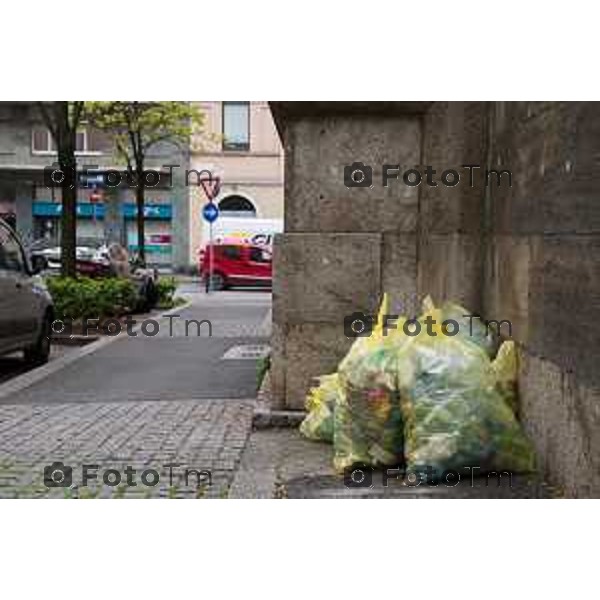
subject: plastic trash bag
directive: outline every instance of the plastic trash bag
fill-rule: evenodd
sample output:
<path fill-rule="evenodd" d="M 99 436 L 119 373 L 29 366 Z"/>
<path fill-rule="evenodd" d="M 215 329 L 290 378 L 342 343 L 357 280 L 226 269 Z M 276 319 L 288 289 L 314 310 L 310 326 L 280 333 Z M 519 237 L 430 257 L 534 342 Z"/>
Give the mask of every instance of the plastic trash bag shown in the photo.
<path fill-rule="evenodd" d="M 319 385 L 310 389 L 306 401 L 306 408 L 308 413 L 300 426 L 300 432 L 310 440 L 333 442 L 334 415 L 335 407 L 341 398 L 343 391 L 339 381 L 339 376 L 336 372 L 329 375 L 325 375 L 318 378 Z"/>
<path fill-rule="evenodd" d="M 406 319 L 400 318 L 394 328 L 383 333 L 383 316 L 388 313 L 388 300 L 385 294 L 372 336 L 357 338 L 335 374 L 322 377 L 319 386 L 311 390 L 307 398 L 308 415 L 301 426 L 302 433 L 309 438 L 334 442 L 334 466 L 339 472 L 359 462 L 368 465 L 399 465 L 405 462 L 411 472 L 425 471 L 429 466 L 439 471 L 454 470 L 460 473 L 467 467 L 482 473 L 496 471 L 528 472 L 535 468 L 534 452 L 515 417 L 517 362 L 515 345 L 511 341 L 501 344 L 495 359 L 497 340 L 481 320 L 473 319 L 469 325 L 468 311 L 453 303 L 446 303 L 437 309 L 428 296 L 423 303 L 423 314 L 419 317 L 420 333 L 409 336 L 403 329 Z M 447 336 L 441 326 L 447 318 L 459 322 L 459 334 Z M 428 316 L 434 319 L 433 331 L 425 324 Z"/>
<path fill-rule="evenodd" d="M 371 336 L 356 339 L 348 353 L 339 366 L 338 371 L 344 392 L 336 408 L 334 420 L 334 467 L 340 472 L 358 462 L 368 465 L 397 465 L 403 456 L 403 428 L 396 374 L 396 348 L 405 340 L 400 328 L 389 331 L 385 337 L 382 332 L 383 317 L 388 311 L 387 295 L 384 295 L 375 327 Z"/>
<path fill-rule="evenodd" d="M 402 397 L 402 409 L 406 435 L 405 450 L 408 470 L 420 473 L 430 466 L 440 472 L 454 470 L 464 474 L 467 467 L 480 469 L 478 473 L 503 470 L 515 472 L 529 472 L 535 468 L 534 453 L 513 412 L 499 391 L 497 376 L 499 362 L 494 369 L 487 353 L 481 346 L 458 337 L 419 335 L 409 352 L 398 352 L 399 385 Z M 502 353 L 511 352 L 510 347 Z M 410 364 L 402 366 L 403 361 Z"/>
<path fill-rule="evenodd" d="M 517 352 L 513 341 L 504 341 L 501 345 L 495 358 L 491 364 L 491 368 L 494 374 L 497 390 L 503 399 L 511 408 L 515 414 L 518 414 L 518 402 L 516 381 L 518 368 L 517 363 Z"/>
<path fill-rule="evenodd" d="M 474 344 L 485 350 L 489 357 L 495 356 L 498 348 L 498 339 L 495 331 L 484 322 L 481 318 L 477 318 L 465 308 L 457 304 L 450 302 L 445 302 L 440 308 L 442 322 L 448 320 L 453 320 L 457 322 L 459 326 L 456 336 L 463 341 L 469 342 Z M 449 324 L 447 329 L 451 330 L 453 324 Z"/>
<path fill-rule="evenodd" d="M 482 320 L 460 305 L 449 301 L 445 302 L 437 309 L 430 296 L 426 296 L 422 302 L 422 315 L 418 318 L 425 328 L 425 319 L 430 315 L 435 321 L 436 330 L 442 334 L 441 326 L 443 322 L 455 321 L 458 327 L 452 323 L 447 323 L 447 337 L 457 337 L 481 347 L 491 357 L 495 356 L 498 348 L 498 338 L 496 332 Z"/>
<path fill-rule="evenodd" d="M 403 461 L 403 433 L 402 416 L 397 392 L 383 388 L 373 388 L 369 390 L 357 389 L 347 390 L 345 395 L 336 408 L 334 416 L 334 468 L 340 472 L 357 463 L 368 465 L 400 465 Z"/>

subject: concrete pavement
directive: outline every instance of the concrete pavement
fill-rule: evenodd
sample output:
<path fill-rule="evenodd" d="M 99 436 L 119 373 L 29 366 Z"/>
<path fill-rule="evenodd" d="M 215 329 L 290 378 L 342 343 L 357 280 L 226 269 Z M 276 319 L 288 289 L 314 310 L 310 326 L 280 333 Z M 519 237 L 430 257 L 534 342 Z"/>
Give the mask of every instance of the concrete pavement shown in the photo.
<path fill-rule="evenodd" d="M 505 474 L 499 478 L 495 476 L 471 478 L 469 472 L 460 473 L 460 480 L 450 479 L 448 484 L 442 482 L 436 485 L 415 484 L 403 479 L 400 473 L 392 470 L 385 477 L 382 470 L 365 469 L 365 478 L 360 485 L 347 485 L 342 475 L 333 471 L 333 445 L 308 440 L 301 435 L 296 426 L 255 430 L 250 434 L 229 492 L 229 498 L 332 498 L 336 499 L 381 498 L 411 499 L 424 498 L 446 498 L 463 499 L 470 498 L 503 499 L 551 498 L 560 497 L 561 491 L 548 485 L 535 475 L 513 474 L 509 477 Z"/>
<path fill-rule="evenodd" d="M 259 347 L 267 343 L 270 330 L 270 294 L 253 292 L 219 292 L 207 296 L 197 284 L 187 283 L 180 289 L 191 302 L 189 306 L 170 312 L 180 316 L 158 319 L 159 331 L 152 336 L 142 334 L 139 324 L 133 329 L 139 336 L 129 337 L 122 333 L 111 342 L 99 344 L 98 349 L 84 355 L 28 385 L 26 374 L 18 389 L 0 398 L 0 497 L 103 497 L 107 496 L 178 497 L 222 497 L 227 495 L 234 471 L 250 430 L 256 394 L 257 359 L 251 353 L 243 359 L 224 360 L 223 356 L 237 347 Z M 70 487 L 48 488 L 44 483 L 44 468 L 58 461 L 72 469 Z M 97 479 L 82 487 L 83 464 L 93 465 Z M 112 469 L 118 471 L 122 479 L 119 485 L 106 485 L 102 475 Z M 146 485 L 139 479 L 144 470 L 157 472 L 160 480 L 154 485 Z M 211 321 L 213 337 L 209 337 L 207 324 L 200 325 L 200 337 L 194 324 L 185 325 L 185 320 Z M 128 466 L 136 472 L 137 486 L 126 485 L 125 470 Z M 211 471 L 211 485 L 194 480 L 197 471 Z M 185 477 L 185 468 L 193 470 L 188 482 Z"/>
<path fill-rule="evenodd" d="M 180 310 L 169 311 L 172 316 L 154 320 L 154 324 L 147 322 L 145 328 L 140 321 L 131 329 L 137 337 L 130 337 L 123 331 L 114 341 L 52 373 L 34 384 L 0 399 L 0 403 L 32 403 L 117 401 L 204 398 L 254 398 L 256 390 L 256 360 L 221 360 L 225 353 L 236 346 L 266 344 L 270 333 L 270 295 L 265 293 L 223 292 L 206 295 L 202 291 L 186 288 L 186 295 L 191 301 L 191 305 Z M 213 336 L 208 338 L 210 329 L 206 321 L 210 321 Z"/>

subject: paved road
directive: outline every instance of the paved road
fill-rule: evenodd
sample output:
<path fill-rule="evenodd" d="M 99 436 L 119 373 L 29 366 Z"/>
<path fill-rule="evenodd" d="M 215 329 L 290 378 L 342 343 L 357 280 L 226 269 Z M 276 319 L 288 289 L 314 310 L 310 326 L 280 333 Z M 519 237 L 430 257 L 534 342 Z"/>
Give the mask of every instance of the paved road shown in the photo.
<path fill-rule="evenodd" d="M 157 335 L 146 336 L 136 326 L 137 338 L 125 334 L 21 389 L 2 395 L 0 385 L 0 497 L 128 496 L 225 497 L 250 428 L 256 390 L 257 358 L 224 360 L 222 355 L 238 346 L 259 346 L 267 343 L 270 330 L 270 294 L 262 292 L 223 292 L 206 295 L 197 284 L 189 283 L 180 289 L 192 305 L 172 312 L 180 316 L 159 319 Z M 75 487 L 50 489 L 43 484 L 44 467 L 58 460 L 73 468 L 72 483 Z M 100 485 L 81 486 L 82 464 L 96 464 Z M 192 474 L 189 481 L 184 480 L 184 468 L 211 471 L 211 486 L 203 479 L 199 487 Z M 121 485 L 112 486 L 101 482 L 106 469 L 119 469 L 122 478 Z M 161 474 L 157 485 L 143 485 L 139 475 L 149 468 Z M 125 485 L 127 465 L 135 469 L 137 486 Z M 195 323 L 189 324 L 186 332 L 186 320 L 211 321 L 212 337 L 208 337 L 208 323 L 202 323 L 199 337 Z M 171 462 L 179 464 L 170 477 L 166 465 Z"/>
<path fill-rule="evenodd" d="M 207 295 L 188 285 L 184 290 L 186 296 L 192 300 L 191 306 L 174 312 L 170 318 L 164 318 L 146 326 L 146 332 L 157 335 L 144 335 L 140 322 L 132 329 L 138 336 L 130 337 L 124 331 L 109 344 L 90 354 L 79 359 L 31 386 L 1 399 L 0 403 L 32 403 L 118 401 L 205 398 L 255 398 L 256 388 L 257 360 L 222 360 L 223 355 L 231 348 L 241 345 L 258 345 L 267 343 L 270 330 L 270 295 L 265 293 L 241 292 L 223 292 Z"/>
<path fill-rule="evenodd" d="M 31 367 L 24 362 L 22 352 L 17 352 L 12 354 L 4 356 L 0 356 L 0 384 L 10 380 L 31 370 Z M 50 359 L 51 362 L 74 350 L 72 346 L 56 345 L 52 345 Z"/>

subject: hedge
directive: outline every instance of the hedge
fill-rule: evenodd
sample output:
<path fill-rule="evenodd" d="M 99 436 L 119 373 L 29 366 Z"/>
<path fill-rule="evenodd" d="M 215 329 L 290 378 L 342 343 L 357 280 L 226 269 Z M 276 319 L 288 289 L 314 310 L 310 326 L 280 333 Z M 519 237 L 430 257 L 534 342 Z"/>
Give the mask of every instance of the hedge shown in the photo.
<path fill-rule="evenodd" d="M 174 304 L 174 296 L 177 286 L 175 279 L 176 278 L 170 277 L 161 278 L 157 279 L 156 286 L 157 294 L 158 298 L 157 303 L 160 308 L 171 308 Z"/>
<path fill-rule="evenodd" d="M 134 308 L 138 300 L 135 286 L 128 278 L 114 277 L 94 279 L 85 277 L 48 277 L 46 283 L 53 300 L 57 318 L 67 318 L 71 319 L 112 317 L 124 314 Z"/>

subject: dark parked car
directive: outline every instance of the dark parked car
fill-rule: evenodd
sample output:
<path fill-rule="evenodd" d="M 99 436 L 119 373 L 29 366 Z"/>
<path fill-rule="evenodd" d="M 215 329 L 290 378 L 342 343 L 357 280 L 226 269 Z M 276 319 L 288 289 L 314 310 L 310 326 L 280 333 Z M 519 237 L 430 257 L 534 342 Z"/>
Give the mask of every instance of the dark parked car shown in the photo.
<path fill-rule="evenodd" d="M 33 364 L 43 364 L 49 359 L 51 327 L 53 319 L 53 306 L 51 297 L 41 279 L 36 277 L 20 241 L 15 232 L 0 218 L 0 354 L 22 350 L 27 361 Z"/>

